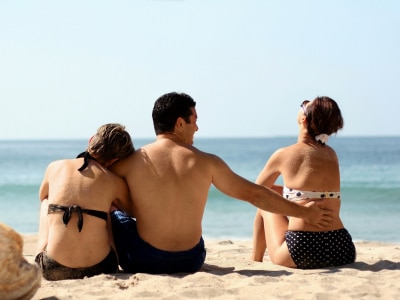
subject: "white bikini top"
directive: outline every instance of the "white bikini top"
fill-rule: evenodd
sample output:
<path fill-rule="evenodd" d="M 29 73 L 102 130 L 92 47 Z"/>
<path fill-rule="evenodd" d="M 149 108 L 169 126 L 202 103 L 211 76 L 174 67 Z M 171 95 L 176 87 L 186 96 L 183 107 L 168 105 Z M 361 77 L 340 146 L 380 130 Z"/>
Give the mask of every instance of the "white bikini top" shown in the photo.
<path fill-rule="evenodd" d="M 284 186 L 283 189 L 283 197 L 288 200 L 294 201 L 298 201 L 307 199 L 318 198 L 322 199 L 327 198 L 336 198 L 340 199 L 340 192 L 329 192 L 307 191 L 303 191 L 291 189 Z"/>

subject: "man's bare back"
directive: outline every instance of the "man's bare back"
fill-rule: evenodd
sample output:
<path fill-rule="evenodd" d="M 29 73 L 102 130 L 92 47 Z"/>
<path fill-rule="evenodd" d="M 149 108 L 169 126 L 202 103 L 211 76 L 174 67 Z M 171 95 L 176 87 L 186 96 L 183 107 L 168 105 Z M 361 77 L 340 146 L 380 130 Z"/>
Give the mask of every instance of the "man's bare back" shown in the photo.
<path fill-rule="evenodd" d="M 155 142 L 140 149 L 133 155 L 121 163 L 113 170 L 124 177 L 129 184 L 132 199 L 134 199 L 135 211 L 129 213 L 136 216 L 138 229 L 142 238 L 156 248 L 171 251 L 187 250 L 197 244 L 202 234 L 201 224 L 210 186 L 213 179 L 213 156 L 181 142 L 172 135 L 163 135 L 158 137 Z"/>

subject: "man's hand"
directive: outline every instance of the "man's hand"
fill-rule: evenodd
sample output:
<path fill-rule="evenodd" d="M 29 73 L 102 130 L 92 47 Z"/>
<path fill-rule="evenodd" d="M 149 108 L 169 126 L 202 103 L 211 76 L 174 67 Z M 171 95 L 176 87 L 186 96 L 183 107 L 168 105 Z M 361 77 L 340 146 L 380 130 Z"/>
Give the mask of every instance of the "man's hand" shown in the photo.
<path fill-rule="evenodd" d="M 334 216 L 334 212 L 332 210 L 326 209 L 318 205 L 313 201 L 311 201 L 304 206 L 307 207 L 307 214 L 304 218 L 304 220 L 308 223 L 321 229 L 325 228 L 331 224 Z"/>

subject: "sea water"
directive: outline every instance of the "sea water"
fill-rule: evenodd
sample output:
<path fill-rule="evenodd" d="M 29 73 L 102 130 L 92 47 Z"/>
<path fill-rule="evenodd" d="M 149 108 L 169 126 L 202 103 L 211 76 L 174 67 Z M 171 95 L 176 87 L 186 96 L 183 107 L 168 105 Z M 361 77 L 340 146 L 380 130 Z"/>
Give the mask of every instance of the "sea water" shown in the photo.
<path fill-rule="evenodd" d="M 328 142 L 336 151 L 340 160 L 342 201 L 341 210 L 341 218 L 354 240 L 368 240 L 400 243 L 399 229 L 400 201 L 400 137 L 333 137 Z M 39 207 L 38 190 L 47 166 L 53 160 L 72 158 L 86 149 L 88 140 L 36 141 L 0 141 L 0 221 L 12 227 L 20 233 L 34 233 L 38 232 Z M 194 145 L 201 150 L 219 155 L 238 174 L 251 181 L 255 181 L 270 155 L 278 148 L 295 143 L 297 137 L 276 137 L 272 138 L 197 138 Z M 252 226 L 256 208 L 246 202 L 227 197 L 211 186 L 203 220 L 203 231 L 205 239 L 252 239 Z M 152 141 L 152 139 L 133 139 L 136 148 Z M 282 183 L 280 177 L 277 182 Z"/>

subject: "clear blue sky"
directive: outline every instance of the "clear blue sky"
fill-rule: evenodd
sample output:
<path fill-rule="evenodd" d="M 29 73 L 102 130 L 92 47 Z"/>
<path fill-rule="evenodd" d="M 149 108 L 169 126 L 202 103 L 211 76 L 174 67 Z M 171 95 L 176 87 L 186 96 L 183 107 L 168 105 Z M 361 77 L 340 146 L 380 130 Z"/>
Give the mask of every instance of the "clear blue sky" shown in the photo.
<path fill-rule="evenodd" d="M 332 97 L 339 103 L 346 122 L 341 136 L 400 135 L 400 0 L 320 0 L 314 1 L 292 0 L 200 0 L 147 0 L 21 1 L 2 1 L 0 5 L 0 139 L 40 139 L 89 138 L 102 123 L 119 122 L 126 126 L 134 138 L 154 137 L 151 114 L 154 101 L 162 94 L 172 91 L 187 92 L 197 101 L 199 131 L 196 137 L 225 137 L 284 136 L 297 134 L 296 116 L 302 100 L 324 95 Z"/>

